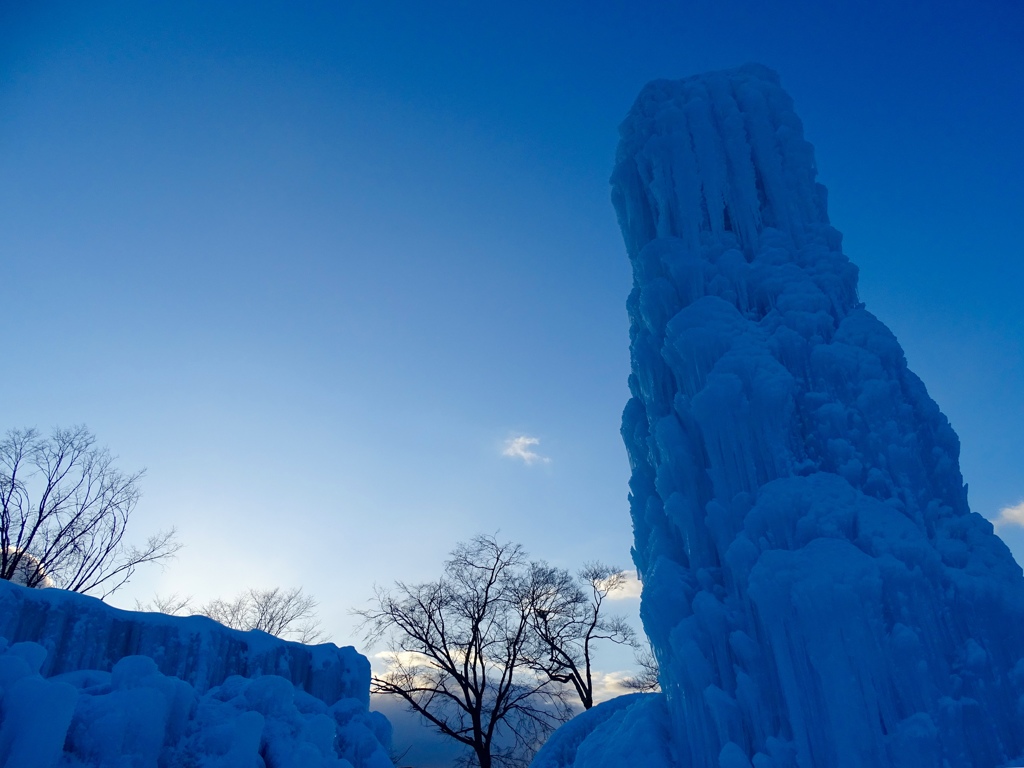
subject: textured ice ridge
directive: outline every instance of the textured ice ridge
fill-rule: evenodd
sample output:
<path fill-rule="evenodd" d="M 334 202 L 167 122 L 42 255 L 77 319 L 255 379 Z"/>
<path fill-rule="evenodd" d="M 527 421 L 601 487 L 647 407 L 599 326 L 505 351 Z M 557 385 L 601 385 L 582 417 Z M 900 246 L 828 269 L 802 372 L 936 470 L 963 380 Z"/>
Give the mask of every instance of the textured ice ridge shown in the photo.
<path fill-rule="evenodd" d="M 857 270 L 841 252 L 841 236 L 828 222 L 825 188 L 816 182 L 813 150 L 775 73 L 754 65 L 677 81 L 656 81 L 645 87 L 623 124 L 613 178 L 613 198 L 635 277 L 627 305 L 631 323 L 631 395 L 621 427 L 631 463 L 630 497 L 635 563 L 644 582 L 641 615 L 661 668 L 667 728 L 676 765 L 714 768 L 1000 766 L 1024 753 L 1024 585 L 1021 570 L 987 521 L 970 510 L 958 463 L 958 437 L 907 363 L 896 339 L 857 299 Z M 581 747 L 575 766 L 589 768 L 607 763 Z M 637 751 L 650 751 L 650 728 L 635 731 Z"/>
<path fill-rule="evenodd" d="M 390 768 L 390 725 L 383 716 L 368 711 L 370 666 L 367 659 L 351 648 L 325 644 L 313 647 L 280 640 L 264 633 L 232 631 L 205 617 L 176 617 L 118 610 L 94 598 L 54 589 L 32 590 L 0 580 L 0 766 L 43 768 L 119 768 L 126 766 L 232 768 Z"/>

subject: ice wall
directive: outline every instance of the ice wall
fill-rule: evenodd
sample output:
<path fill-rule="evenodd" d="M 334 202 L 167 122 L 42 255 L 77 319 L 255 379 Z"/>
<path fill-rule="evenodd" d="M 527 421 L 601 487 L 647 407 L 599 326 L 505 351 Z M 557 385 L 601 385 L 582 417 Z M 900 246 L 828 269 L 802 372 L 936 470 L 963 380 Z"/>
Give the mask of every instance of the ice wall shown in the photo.
<path fill-rule="evenodd" d="M 264 633 L 232 631 L 205 617 L 175 617 L 118 610 L 92 597 L 54 589 L 30 589 L 0 580 L 0 766 L 103 768 L 120 766 L 252 768 L 255 764 L 271 768 L 389 768 L 390 726 L 383 716 L 368 712 L 370 664 L 352 648 L 325 644 L 313 647 L 280 640 Z"/>
<path fill-rule="evenodd" d="M 1024 749 L 1024 591 L 1021 570 L 987 521 L 969 510 L 954 431 L 907 364 L 897 339 L 857 300 L 857 270 L 841 252 L 841 236 L 828 222 L 825 188 L 816 183 L 813 150 L 775 73 L 759 66 L 652 84 L 644 89 L 624 122 L 612 181 L 613 199 L 635 276 L 629 300 L 632 370 L 622 430 L 632 468 L 630 503 L 635 537 L 633 557 L 643 580 L 642 617 L 662 671 L 673 749 L 679 766 L 998 766 L 1020 757 Z"/>
<path fill-rule="evenodd" d="M 285 676 L 293 685 L 331 705 L 340 698 L 353 698 L 368 706 L 370 666 L 368 660 L 349 646 L 340 648 L 330 643 L 312 647 L 281 640 L 262 632 L 241 632 L 227 628 L 204 616 L 181 617 L 119 610 L 95 598 L 60 590 L 19 588 L 0 579 L 0 636 L 12 643 L 27 641 L 39 643 L 50 651 L 40 671 L 45 677 L 85 669 L 109 671 L 119 659 L 133 654 L 153 657 L 161 673 L 181 678 L 202 692 L 235 675 L 250 677 L 262 674 Z"/>

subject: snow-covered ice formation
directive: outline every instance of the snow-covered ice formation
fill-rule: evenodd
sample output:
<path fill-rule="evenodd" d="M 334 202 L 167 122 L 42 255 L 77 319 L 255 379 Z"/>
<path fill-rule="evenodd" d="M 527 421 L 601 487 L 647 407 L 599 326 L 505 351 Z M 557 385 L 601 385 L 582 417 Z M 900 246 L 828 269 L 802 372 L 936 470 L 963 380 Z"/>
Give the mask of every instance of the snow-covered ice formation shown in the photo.
<path fill-rule="evenodd" d="M 529 768 L 561 768 L 573 765 L 649 768 L 673 768 L 675 764 L 671 753 L 671 737 L 668 731 L 664 697 L 659 695 L 631 693 L 608 700 L 578 715 L 558 729 L 555 735 L 546 742 L 534 757 Z"/>
<path fill-rule="evenodd" d="M 53 589 L 35 590 L 0 580 L 0 768 L 390 768 L 390 725 L 383 716 L 368 711 L 370 663 L 352 648 L 327 644 L 311 647 L 278 639 L 264 633 L 232 631 L 205 617 L 178 617 L 118 610 L 92 597 Z"/>
<path fill-rule="evenodd" d="M 775 73 L 753 64 L 739 69 L 647 85 L 624 122 L 613 177 L 613 198 L 635 277 L 629 300 L 632 370 L 622 430 L 632 469 L 630 495 L 635 563 L 643 581 L 641 616 L 661 669 L 663 706 L 633 703 L 581 738 L 557 733 L 540 756 L 556 754 L 563 738 L 578 740 L 543 768 L 622 765 L 599 742 L 633 743 L 636 766 L 652 751 L 652 719 L 662 718 L 674 766 L 710 768 L 997 766 L 1019 763 L 1024 752 L 1024 582 L 1020 569 L 986 520 L 970 511 L 958 461 L 959 439 L 906 361 L 895 336 L 857 300 L 857 270 L 841 252 L 841 236 L 828 222 L 825 188 L 816 183 L 813 150 Z"/>

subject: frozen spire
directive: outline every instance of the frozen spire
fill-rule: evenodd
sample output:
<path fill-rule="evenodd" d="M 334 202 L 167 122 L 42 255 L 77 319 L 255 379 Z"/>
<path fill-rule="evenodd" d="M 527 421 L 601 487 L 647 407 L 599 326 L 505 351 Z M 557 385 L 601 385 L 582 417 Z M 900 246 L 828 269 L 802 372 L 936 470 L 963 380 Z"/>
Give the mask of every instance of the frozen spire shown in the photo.
<path fill-rule="evenodd" d="M 1024 754 L 1024 583 L 1020 569 L 986 520 L 970 512 L 958 463 L 959 440 L 919 379 L 909 370 L 897 340 L 856 298 L 856 269 L 840 251 L 841 235 L 828 224 L 825 188 L 815 182 L 814 153 L 776 75 L 761 66 L 653 84 L 644 89 L 624 123 L 613 178 L 613 198 L 635 275 L 630 298 L 632 375 L 622 428 L 633 471 L 630 483 L 635 562 L 644 581 L 642 617 L 661 667 L 673 757 L 679 766 L 715 767 L 997 766 Z"/>

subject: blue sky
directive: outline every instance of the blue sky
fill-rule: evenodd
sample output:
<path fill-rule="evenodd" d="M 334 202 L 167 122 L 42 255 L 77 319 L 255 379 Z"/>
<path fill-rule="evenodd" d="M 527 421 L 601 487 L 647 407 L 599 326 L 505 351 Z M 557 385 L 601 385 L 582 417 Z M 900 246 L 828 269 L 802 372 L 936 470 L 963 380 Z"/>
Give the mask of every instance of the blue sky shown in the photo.
<path fill-rule="evenodd" d="M 252 586 L 303 586 L 321 600 L 324 621 L 337 643 L 356 641 L 347 609 L 369 598 L 373 584 L 433 579 L 452 544 L 479 532 L 499 532 L 543 558 L 573 569 L 589 558 L 629 564 L 628 466 L 617 428 L 627 396 L 629 268 L 608 196 L 618 126 L 644 82 L 759 61 L 778 70 L 804 122 L 847 254 L 861 269 L 861 298 L 897 334 L 911 363 L 958 431 L 972 508 L 990 518 L 1024 499 L 1024 256 L 1019 229 L 1024 218 L 1024 16 L 1013 2 L 754 2 L 486 3 L 431 2 L 64 3 L 40 2 L 0 5 L 0 262 L 3 266 L 4 426 L 88 424 L 128 469 L 148 467 L 135 524 L 138 534 L 175 524 L 186 547 L 169 568 L 141 573 L 114 603 L 175 591 L 207 599 Z M 519 435 L 545 462 L 502 455 L 507 441 Z M 1024 562 L 1024 529 L 1008 524 L 999 530 Z"/>

